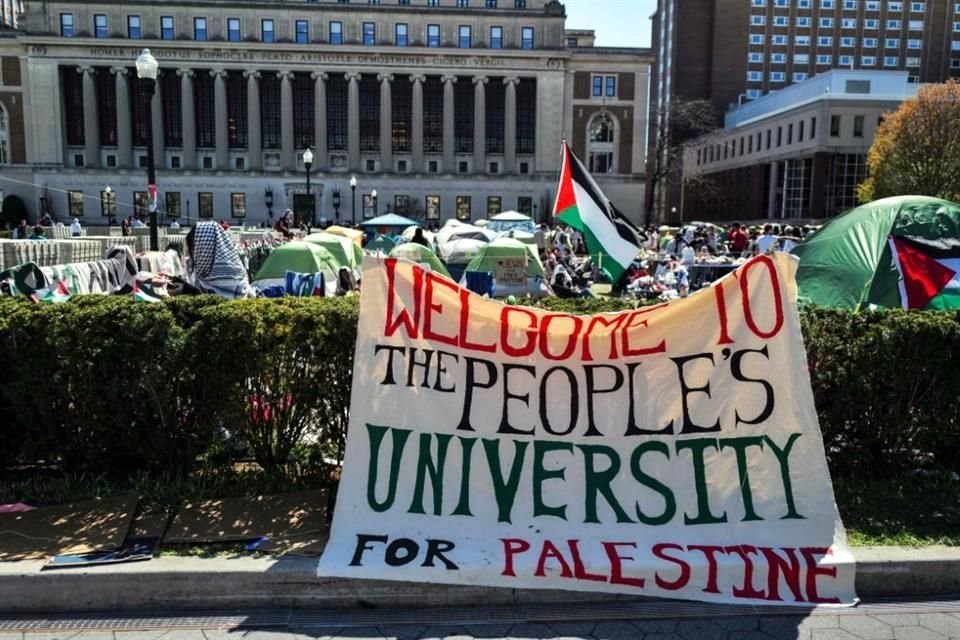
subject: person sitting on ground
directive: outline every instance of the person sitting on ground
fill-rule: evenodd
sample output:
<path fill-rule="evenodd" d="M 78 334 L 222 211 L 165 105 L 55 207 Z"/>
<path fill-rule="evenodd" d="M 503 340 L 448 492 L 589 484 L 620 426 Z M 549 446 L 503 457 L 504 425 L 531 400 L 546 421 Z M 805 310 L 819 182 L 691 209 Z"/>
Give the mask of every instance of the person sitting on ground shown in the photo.
<path fill-rule="evenodd" d="M 70 231 L 71 237 L 80 237 L 82 234 L 82 228 L 78 218 L 74 218 L 70 226 Z"/>
<path fill-rule="evenodd" d="M 186 236 L 186 245 L 190 261 L 190 283 L 203 293 L 210 293 L 229 298 L 241 298 L 254 297 L 255 293 L 250 285 L 248 275 L 230 238 L 216 221 L 204 221 L 198 223 Z"/>
<path fill-rule="evenodd" d="M 140 218 L 135 216 L 131 225 L 132 228 L 146 228 L 147 226 Z"/>
<path fill-rule="evenodd" d="M 282 234 L 286 238 L 292 238 L 293 234 L 289 227 L 287 220 L 286 212 L 278 218 L 277 222 L 274 227 L 274 230 Z"/>
<path fill-rule="evenodd" d="M 49 213 L 45 213 L 42 217 L 40 221 L 39 225 L 49 227 L 53 226 L 53 221 L 52 217 Z"/>
<path fill-rule="evenodd" d="M 30 235 L 30 231 L 26 220 L 22 219 L 19 224 L 16 228 L 14 234 L 14 238 L 23 240 L 28 239 Z"/>
<path fill-rule="evenodd" d="M 29 239 L 32 240 L 46 240 L 44 233 L 43 227 L 41 225 L 37 225 L 33 228 L 33 232 Z"/>
<path fill-rule="evenodd" d="M 417 227 L 415 231 L 411 240 L 412 244 L 413 243 L 419 244 L 425 247 L 430 248 L 429 242 L 424 235 L 423 228 Z"/>
<path fill-rule="evenodd" d="M 181 228 L 179 223 L 176 218 L 170 223 L 169 228 L 172 229 L 179 229 Z"/>

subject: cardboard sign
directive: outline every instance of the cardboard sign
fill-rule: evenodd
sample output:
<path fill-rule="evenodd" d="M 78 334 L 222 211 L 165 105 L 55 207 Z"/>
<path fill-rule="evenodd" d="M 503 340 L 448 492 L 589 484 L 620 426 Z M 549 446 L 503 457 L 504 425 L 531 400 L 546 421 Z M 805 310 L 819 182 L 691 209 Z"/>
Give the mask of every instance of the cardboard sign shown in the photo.
<path fill-rule="evenodd" d="M 795 257 L 759 256 L 713 286 L 683 300 L 616 314 L 579 317 L 508 305 L 477 296 L 410 263 L 369 257 L 365 261 L 349 435 L 330 541 L 319 565 L 320 575 L 520 588 L 549 588 L 757 604 L 854 603 L 854 567 L 836 507 L 813 400 L 796 306 Z"/>
<path fill-rule="evenodd" d="M 498 285 L 507 286 L 525 286 L 527 282 L 527 261 L 526 257 L 504 257 L 496 259 L 494 274 L 495 281 Z"/>

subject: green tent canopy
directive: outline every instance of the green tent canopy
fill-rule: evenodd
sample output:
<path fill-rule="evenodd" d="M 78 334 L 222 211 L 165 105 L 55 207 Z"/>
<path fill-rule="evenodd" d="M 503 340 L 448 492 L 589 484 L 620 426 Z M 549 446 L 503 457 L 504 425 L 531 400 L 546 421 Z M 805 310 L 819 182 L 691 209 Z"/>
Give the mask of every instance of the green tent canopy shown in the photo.
<path fill-rule="evenodd" d="M 870 305 L 892 308 L 903 306 L 899 284 L 900 276 L 888 241 L 892 237 L 907 237 L 927 240 L 960 239 L 960 206 L 948 201 L 922 196 L 903 196 L 879 200 L 856 208 L 830 221 L 808 239 L 793 249 L 792 253 L 800 258 L 797 279 L 801 299 L 822 306 L 858 310 Z"/>
<path fill-rule="evenodd" d="M 447 269 L 431 249 L 417 243 L 404 243 L 393 248 L 389 253 L 390 257 L 404 258 L 413 262 L 429 266 L 431 271 L 451 279 L 451 277 Z"/>
<path fill-rule="evenodd" d="M 255 282 L 267 280 L 285 280 L 287 271 L 312 274 L 323 272 L 326 277 L 336 278 L 340 266 L 335 258 L 324 248 L 315 244 L 296 241 L 279 246 L 272 251 L 254 278 Z"/>
<path fill-rule="evenodd" d="M 323 232 L 317 232 L 304 237 L 304 241 L 321 247 L 327 250 L 332 257 L 336 260 L 339 266 L 345 266 L 357 271 L 361 268 L 363 257 L 362 249 L 348 238 Z"/>
<path fill-rule="evenodd" d="M 532 278 L 545 278 L 544 268 L 537 253 L 536 246 L 525 244 L 517 240 L 509 238 L 500 238 L 482 247 L 478 253 L 469 263 L 466 270 L 476 272 L 496 272 L 497 259 L 527 257 L 527 277 Z"/>

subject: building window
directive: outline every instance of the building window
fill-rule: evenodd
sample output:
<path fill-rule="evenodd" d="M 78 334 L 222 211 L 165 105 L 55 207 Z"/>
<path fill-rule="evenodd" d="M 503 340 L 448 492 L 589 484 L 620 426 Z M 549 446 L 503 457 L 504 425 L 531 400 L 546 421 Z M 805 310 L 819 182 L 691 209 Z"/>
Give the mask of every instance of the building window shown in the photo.
<path fill-rule="evenodd" d="M 606 89 L 605 92 L 606 97 L 616 97 L 616 76 L 607 76 L 605 82 Z"/>
<path fill-rule="evenodd" d="M 501 49 L 503 45 L 503 28 L 500 26 L 492 26 L 490 30 L 490 48 L 495 49 Z"/>
<path fill-rule="evenodd" d="M 181 78 L 173 73 L 161 74 L 158 80 L 160 84 L 163 118 L 164 140 L 165 147 L 176 148 L 182 147 L 183 143 L 182 136 Z"/>
<path fill-rule="evenodd" d="M 485 4 L 486 8 L 497 8 L 497 0 L 486 0 Z"/>
<path fill-rule="evenodd" d="M 372 22 L 364 22 L 362 26 L 362 34 L 363 44 L 367 46 L 371 46 L 375 45 L 376 39 L 376 24 Z"/>
<path fill-rule="evenodd" d="M 117 117 L 116 84 L 114 76 L 104 68 L 98 68 L 95 77 L 99 130 L 101 145 L 111 147 L 117 145 Z"/>
<path fill-rule="evenodd" d="M 865 117 L 861 115 L 854 116 L 854 121 L 853 136 L 857 138 L 864 138 L 864 129 Z"/>
<path fill-rule="evenodd" d="M 81 146 L 85 143 L 84 129 L 83 90 L 82 86 L 83 78 L 81 74 L 76 72 L 76 67 L 61 67 L 61 85 L 63 93 L 63 102 L 65 119 L 67 146 Z M 5 112 L 0 107 L 0 118 Z"/>
<path fill-rule="evenodd" d="M 282 127 L 281 122 L 283 116 L 281 104 L 281 79 L 272 73 L 265 73 L 261 79 L 260 90 L 261 114 L 262 129 L 261 134 L 261 145 L 263 149 L 281 149 L 282 136 L 281 131 Z"/>
<path fill-rule="evenodd" d="M 359 83 L 359 123 L 360 151 L 380 151 L 380 84 L 375 75 L 363 74 Z"/>
<path fill-rule="evenodd" d="M 267 43 L 271 43 L 275 42 L 275 38 L 274 19 L 263 19 L 261 22 L 261 37 L 263 42 Z"/>
<path fill-rule="evenodd" d="M 228 144 L 231 149 L 241 149 L 248 148 L 248 123 L 247 100 L 247 82 L 241 71 L 229 71 L 226 79 L 227 99 L 227 112 Z"/>
<path fill-rule="evenodd" d="M 299 44 L 305 44 L 309 43 L 309 23 L 305 20 L 296 20 L 295 25 L 295 42 Z"/>
<path fill-rule="evenodd" d="M 830 137 L 839 137 L 841 130 L 841 115 L 832 115 L 830 125 Z"/>
<path fill-rule="evenodd" d="M 394 152 L 409 152 L 411 148 L 412 118 L 412 83 L 408 81 L 408 77 L 398 77 L 397 81 L 393 82 L 391 94 L 392 106 L 392 146 Z"/>
<path fill-rule="evenodd" d="M 514 0 L 514 8 L 517 9 L 526 9 L 526 0 Z"/>
<path fill-rule="evenodd" d="M 213 192 L 198 192 L 198 214 L 200 218 L 212 218 L 214 214 L 214 207 Z"/>
<path fill-rule="evenodd" d="M 133 191 L 133 207 L 135 216 L 142 217 L 149 215 L 149 195 L 147 191 Z"/>
<path fill-rule="evenodd" d="M 454 114 L 454 121 L 455 135 L 454 140 L 456 153 L 474 153 L 474 120 L 475 94 L 474 87 L 469 78 L 462 78 L 454 85 L 454 99 L 455 103 Z M 518 136 L 520 132 L 519 119 L 518 121 Z M 79 126 L 82 131 L 82 118 Z"/>
<path fill-rule="evenodd" d="M 604 112 L 594 117 L 589 126 L 588 149 L 589 171 L 595 174 L 614 173 L 614 152 L 616 140 L 616 132 L 614 122 L 608 113 Z"/>
<path fill-rule="evenodd" d="M 109 38 L 108 27 L 107 16 L 103 14 L 94 14 L 94 34 L 96 38 Z"/>
<path fill-rule="evenodd" d="M 533 27 L 523 27 L 521 31 L 521 49 L 534 49 L 535 41 L 534 36 L 535 32 Z"/>
<path fill-rule="evenodd" d="M 468 8 L 469 6 L 469 0 L 457 0 L 457 7 L 460 8 Z"/>
<path fill-rule="evenodd" d="M 439 195 L 427 195 L 425 199 L 425 216 L 427 220 L 439 220 L 441 211 L 441 199 Z"/>
<path fill-rule="evenodd" d="M 68 191 L 68 200 L 69 216 L 84 216 L 84 198 L 83 191 Z"/>
<path fill-rule="evenodd" d="M 100 194 L 101 214 L 105 217 L 113 217 L 117 215 L 116 192 L 111 190 L 112 191 L 101 191 Z"/>
<path fill-rule="evenodd" d="M 535 154 L 536 137 L 537 87 L 536 80 L 532 78 L 524 78 L 519 81 L 517 89 L 517 129 L 516 152 L 520 154 Z"/>
<path fill-rule="evenodd" d="M 471 219 L 471 196 L 457 196 L 456 198 L 456 218 L 462 221 Z"/>
<path fill-rule="evenodd" d="M 377 203 L 376 201 L 371 193 L 365 193 L 362 197 L 362 214 L 364 219 L 371 219 L 377 215 Z"/>
<path fill-rule="evenodd" d="M 428 76 L 423 86 L 423 149 L 429 153 L 440 153 L 443 149 L 443 90 L 442 81 L 439 76 Z"/>
<path fill-rule="evenodd" d="M 330 41 L 331 44 L 342 44 L 343 40 L 342 22 L 338 21 L 332 21 L 329 23 Z"/>
<path fill-rule="evenodd" d="M 74 17 L 72 13 L 60 13 L 60 35 L 63 37 L 72 37 L 75 35 L 74 22 Z"/>
<path fill-rule="evenodd" d="M 460 161 L 458 164 L 458 172 L 462 174 L 464 174 L 468 173 L 469 169 L 469 163 L 466 161 Z"/>
<path fill-rule="evenodd" d="M 505 100 L 506 96 L 505 85 L 501 82 L 490 82 L 486 87 L 486 136 L 485 149 L 487 154 L 504 154 L 505 134 Z M 476 170 L 482 170 L 482 167 L 477 167 Z"/>
<path fill-rule="evenodd" d="M 215 105 L 214 80 L 206 70 L 198 70 L 194 78 L 194 95 L 196 126 L 197 148 L 213 148 L 215 144 Z"/>
<path fill-rule="evenodd" d="M 438 161 L 434 160 L 430 160 L 428 163 L 428 173 L 439 173 L 439 166 Z"/>
<path fill-rule="evenodd" d="M 489 218 L 499 214 L 502 212 L 502 198 L 498 196 L 491 196 L 487 198 L 487 209 L 486 216 Z"/>
<path fill-rule="evenodd" d="M 517 211 L 524 214 L 529 216 L 533 214 L 533 201 L 532 197 L 526 196 L 520 196 L 517 200 Z"/>
<path fill-rule="evenodd" d="M 246 193 L 231 193 L 231 214 L 234 219 L 242 219 L 246 217 Z"/>
<path fill-rule="evenodd" d="M 136 15 L 127 16 L 128 33 L 128 37 L 132 39 L 139 39 L 142 37 L 141 20 L 140 16 Z"/>
<path fill-rule="evenodd" d="M 394 196 L 394 202 L 393 206 L 394 212 L 400 215 L 408 215 L 410 210 L 410 199 L 409 195 L 398 194 Z"/>
<path fill-rule="evenodd" d="M 194 39 L 198 41 L 207 41 L 207 21 L 205 17 L 194 17 Z"/>
<path fill-rule="evenodd" d="M 160 21 L 161 33 L 161 39 L 166 40 L 173 40 L 175 37 L 174 24 L 174 20 L 172 16 L 162 16 Z"/>
<path fill-rule="evenodd" d="M 408 25 L 405 23 L 397 23 L 395 26 L 395 42 L 396 46 L 404 47 L 408 45 Z"/>
<path fill-rule="evenodd" d="M 239 42 L 241 39 L 241 27 L 239 18 L 227 18 L 227 40 L 233 42 Z"/>
<path fill-rule="evenodd" d="M 439 5 L 439 0 L 427 0 L 427 3 L 426 3 L 428 7 L 438 7 Z"/>
<path fill-rule="evenodd" d="M 817 131 L 816 126 L 817 128 L 817 121 L 816 117 L 812 117 L 810 124 L 810 139 L 815 141 Z"/>
<path fill-rule="evenodd" d="M 314 146 L 315 134 L 314 81 L 308 73 L 295 73 L 292 82 L 294 139 L 295 148 L 301 150 Z"/>
<path fill-rule="evenodd" d="M 165 192 L 165 212 L 168 217 L 178 218 L 181 214 L 181 196 L 180 192 Z"/>
<path fill-rule="evenodd" d="M 330 151 L 347 151 L 348 107 L 347 84 L 344 74 L 331 74 L 327 82 L 327 113 L 328 147 Z"/>
<path fill-rule="evenodd" d="M 602 97 L 603 93 L 603 76 L 594 76 L 592 80 L 592 95 L 595 97 Z"/>
<path fill-rule="evenodd" d="M 436 24 L 429 24 L 427 27 L 427 47 L 436 48 L 440 46 L 440 25 Z"/>
<path fill-rule="evenodd" d="M 468 25 L 461 25 L 458 30 L 459 36 L 458 44 L 459 48 L 470 48 L 472 45 L 472 28 Z"/>

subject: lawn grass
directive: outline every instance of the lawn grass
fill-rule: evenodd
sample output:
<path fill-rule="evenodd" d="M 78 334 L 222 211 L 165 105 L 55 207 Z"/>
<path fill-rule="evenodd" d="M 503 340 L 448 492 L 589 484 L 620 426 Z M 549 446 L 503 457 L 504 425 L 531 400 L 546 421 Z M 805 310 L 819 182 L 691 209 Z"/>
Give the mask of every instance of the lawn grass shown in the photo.
<path fill-rule="evenodd" d="M 314 490 L 332 486 L 330 468 L 294 467 L 284 473 L 268 474 L 251 465 L 208 470 L 189 476 L 154 476 L 140 474 L 127 478 L 111 478 L 106 475 L 66 475 L 51 471 L 34 471 L 0 478 L 0 504 L 19 501 L 38 506 L 44 506 L 119 495 L 135 494 L 141 497 L 141 511 L 174 511 L 186 501 Z M 944 478 L 909 477 L 898 479 L 859 481 L 841 478 L 833 479 L 837 501 L 852 546 L 884 546 L 899 545 L 916 547 L 935 545 L 960 546 L 960 482 Z M 225 557 L 259 554 L 244 551 L 242 545 L 210 546 L 165 548 L 164 553 Z"/>

